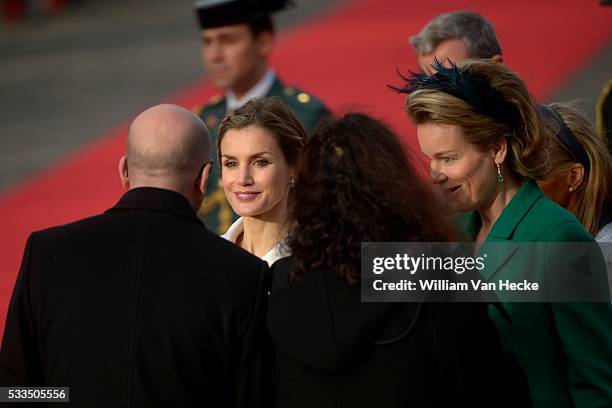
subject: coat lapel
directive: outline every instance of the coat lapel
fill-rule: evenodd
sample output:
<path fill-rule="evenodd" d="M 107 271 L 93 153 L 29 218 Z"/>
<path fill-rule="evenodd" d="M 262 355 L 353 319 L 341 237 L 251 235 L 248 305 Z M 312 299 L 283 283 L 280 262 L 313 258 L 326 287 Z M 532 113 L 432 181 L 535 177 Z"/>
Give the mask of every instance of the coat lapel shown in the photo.
<path fill-rule="evenodd" d="M 266 97 L 275 96 L 279 96 L 283 94 L 284 86 L 282 82 L 280 80 L 278 76 L 275 76 L 275 78 L 272 86 L 266 95 Z"/>
<path fill-rule="evenodd" d="M 535 203 L 543 194 L 534 181 L 529 180 L 524 182 L 519 190 L 502 212 L 500 216 L 493 226 L 483 245 L 478 252 L 479 256 L 487 255 L 486 267 L 481 271 L 481 275 L 488 281 L 508 264 L 514 256 L 518 253 L 522 243 L 514 241 L 514 234 L 518 226 Z M 470 238 L 474 239 L 480 227 L 481 218 L 477 211 L 461 215 L 460 224 L 463 230 Z"/>

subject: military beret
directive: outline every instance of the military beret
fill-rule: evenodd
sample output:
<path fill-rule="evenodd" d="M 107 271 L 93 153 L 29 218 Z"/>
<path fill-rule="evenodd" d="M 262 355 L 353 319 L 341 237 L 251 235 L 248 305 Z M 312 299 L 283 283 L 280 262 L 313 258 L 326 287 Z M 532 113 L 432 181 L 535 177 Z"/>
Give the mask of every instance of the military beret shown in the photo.
<path fill-rule="evenodd" d="M 293 4 L 292 0 L 199 0 L 194 3 L 194 7 L 198 18 L 201 29 L 205 29 L 246 22 L 268 16 L 274 12 L 281 10 Z"/>

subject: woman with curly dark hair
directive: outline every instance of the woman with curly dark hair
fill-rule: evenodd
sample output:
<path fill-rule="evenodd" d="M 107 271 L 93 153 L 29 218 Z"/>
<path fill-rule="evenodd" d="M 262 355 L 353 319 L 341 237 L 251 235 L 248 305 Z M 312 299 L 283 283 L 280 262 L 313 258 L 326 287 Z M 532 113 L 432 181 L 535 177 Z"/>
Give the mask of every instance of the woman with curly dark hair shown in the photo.
<path fill-rule="evenodd" d="M 277 407 L 329 407 L 352 406 L 377 407 L 436 406 L 531 406 L 525 378 L 513 357 L 501 347 L 494 324 L 487 316 L 487 304 L 419 303 L 362 303 L 359 295 L 361 242 L 434 241 L 452 241 L 455 236 L 447 211 L 418 175 L 405 154 L 405 150 L 392 131 L 379 121 L 362 114 L 353 113 L 322 125 L 307 144 L 298 165 L 289 240 L 292 256 L 274 264 L 272 288 L 269 299 L 268 326 L 275 344 Z"/>

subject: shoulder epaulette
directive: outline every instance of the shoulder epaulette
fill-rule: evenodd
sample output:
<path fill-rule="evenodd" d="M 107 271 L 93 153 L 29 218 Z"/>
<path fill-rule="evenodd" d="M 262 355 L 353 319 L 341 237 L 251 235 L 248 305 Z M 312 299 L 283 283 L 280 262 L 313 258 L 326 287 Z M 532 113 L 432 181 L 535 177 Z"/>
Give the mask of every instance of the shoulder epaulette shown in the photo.
<path fill-rule="evenodd" d="M 223 101 L 224 97 L 223 94 L 216 94 L 212 96 L 211 96 L 205 104 L 200 104 L 193 108 L 192 111 L 198 115 L 202 115 L 203 114 L 208 110 L 212 108 L 215 108 L 219 103 Z"/>
<path fill-rule="evenodd" d="M 291 86 L 286 86 L 283 88 L 283 92 L 286 97 L 290 98 L 292 97 L 302 104 L 308 104 L 312 99 L 311 95 L 305 92 L 300 89 L 297 89 Z"/>
<path fill-rule="evenodd" d="M 209 99 L 208 103 L 211 104 L 216 104 L 220 102 L 223 98 L 223 95 L 221 94 L 216 94 L 212 96 Z"/>

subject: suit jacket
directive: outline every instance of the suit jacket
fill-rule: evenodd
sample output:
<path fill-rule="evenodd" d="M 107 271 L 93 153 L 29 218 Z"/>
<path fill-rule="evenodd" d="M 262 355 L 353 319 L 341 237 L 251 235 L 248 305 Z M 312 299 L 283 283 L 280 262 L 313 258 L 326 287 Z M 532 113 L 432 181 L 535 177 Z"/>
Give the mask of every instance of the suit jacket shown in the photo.
<path fill-rule="evenodd" d="M 516 354 L 526 372 L 532 391 L 534 407 L 612 407 L 612 311 L 610 303 L 504 303 L 503 307 L 510 317 L 510 322 L 498 309 L 490 308 L 490 314 L 496 322 L 501 334 L 504 345 Z M 492 228 L 480 252 L 485 252 L 489 243 L 507 242 L 519 244 L 503 259 L 497 259 L 484 273 L 485 279 L 520 279 L 529 267 L 549 282 L 562 278 L 558 260 L 566 259 L 566 254 L 554 251 L 532 250 L 533 246 L 523 244 L 529 242 L 594 242 L 574 216 L 545 197 L 534 181 L 526 181 L 504 210 Z M 464 231 L 474 239 L 480 226 L 480 216 L 476 211 L 462 217 L 461 222 Z M 606 270 L 599 251 L 587 271 L 595 278 L 606 282 Z"/>
<path fill-rule="evenodd" d="M 298 118 L 309 135 L 318 121 L 324 117 L 329 116 L 330 112 L 327 108 L 318 98 L 296 87 L 285 85 L 277 76 L 266 97 L 277 96 L 295 112 Z M 208 181 L 207 189 L 210 193 L 204 202 L 200 212 L 208 228 L 222 235 L 238 217 L 232 210 L 219 183 L 219 164 L 215 163 Z M 215 95 L 205 106 L 196 108 L 195 111 L 208 126 L 211 136 L 212 146 L 217 147 L 217 130 L 218 126 L 227 113 L 226 98 L 221 95 Z"/>
<path fill-rule="evenodd" d="M 266 390 L 263 350 L 265 343 L 263 312 L 265 304 L 264 278 L 268 269 L 265 263 L 206 229 L 183 196 L 175 192 L 153 188 L 139 188 L 127 192 L 115 206 L 103 214 L 67 225 L 33 233 L 29 238 L 10 305 L 0 356 L 0 385 L 5 386 L 69 386 L 72 407 L 210 407 L 260 406 Z"/>
<path fill-rule="evenodd" d="M 269 301 L 268 326 L 275 345 L 276 407 L 379 407 L 383 408 L 406 407 L 531 407 L 527 380 L 514 356 L 502 348 L 495 325 L 487 315 L 487 303 L 405 303 L 361 302 L 360 285 L 350 285 L 338 279 L 332 270 L 312 270 L 296 283 L 288 286 L 288 276 L 295 264 L 293 258 L 289 257 L 276 262 L 272 268 L 273 280 Z"/>

